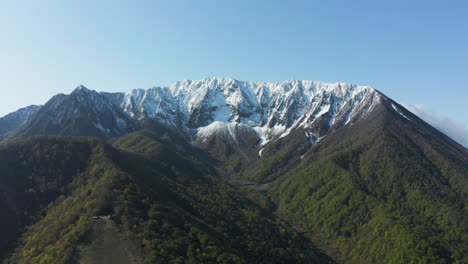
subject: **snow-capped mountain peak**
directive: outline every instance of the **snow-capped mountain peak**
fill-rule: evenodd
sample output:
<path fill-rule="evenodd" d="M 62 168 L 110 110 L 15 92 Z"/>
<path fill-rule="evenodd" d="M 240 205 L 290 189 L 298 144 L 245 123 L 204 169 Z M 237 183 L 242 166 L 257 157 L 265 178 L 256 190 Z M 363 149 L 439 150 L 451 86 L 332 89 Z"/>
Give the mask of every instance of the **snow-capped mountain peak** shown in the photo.
<path fill-rule="evenodd" d="M 90 90 L 83 85 L 81 83 L 79 86 L 78 85 L 76 89 L 79 90 Z"/>
<path fill-rule="evenodd" d="M 275 138 L 287 136 L 294 129 L 304 129 L 312 143 L 323 137 L 335 128 L 355 122 L 366 117 L 380 100 L 381 94 L 369 86 L 359 86 L 347 83 L 327 83 L 303 80 L 290 80 L 282 82 L 250 82 L 240 81 L 230 78 L 213 77 L 200 80 L 186 80 L 177 82 L 165 87 L 155 87 L 147 89 L 135 89 L 123 94 L 103 94 L 114 102 L 118 97 L 117 103 L 120 108 L 130 116 L 137 119 L 149 118 L 190 133 L 196 138 L 200 136 L 206 137 L 209 130 L 230 128 L 219 124 L 207 130 L 199 130 L 216 122 L 245 124 L 258 133 L 260 140 L 264 144 Z"/>
<path fill-rule="evenodd" d="M 83 85 L 80 85 L 76 87 L 73 91 L 73 93 L 82 92 L 91 92 L 93 91 L 89 89 Z"/>

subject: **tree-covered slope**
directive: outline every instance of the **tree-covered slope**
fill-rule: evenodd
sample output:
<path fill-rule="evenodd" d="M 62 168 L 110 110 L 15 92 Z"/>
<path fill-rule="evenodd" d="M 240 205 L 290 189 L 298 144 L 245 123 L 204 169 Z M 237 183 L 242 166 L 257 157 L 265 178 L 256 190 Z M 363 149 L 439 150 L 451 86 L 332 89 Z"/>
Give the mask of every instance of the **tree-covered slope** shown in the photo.
<path fill-rule="evenodd" d="M 181 156 L 156 140 L 157 136 L 146 131 L 131 134 L 114 142 L 114 146 L 139 154 L 138 158 L 144 157 L 144 160 L 132 160 L 124 170 L 137 172 L 135 178 L 137 182 L 144 182 L 148 184 L 132 187 L 132 192 L 135 197 L 129 205 L 132 213 L 128 220 L 139 230 L 139 238 L 150 255 L 151 261 L 164 263 L 176 259 L 191 263 L 321 263 L 330 261 L 305 239 L 261 209 L 229 185 L 213 174 L 213 170 L 203 165 L 197 157 L 187 155 Z M 170 237 L 176 238 L 165 245 L 160 245 Z M 161 227 L 151 229 L 150 226 Z"/>
<path fill-rule="evenodd" d="M 22 136 L 40 133 L 76 135 L 93 135 L 112 139 L 107 142 L 91 138 L 43 136 L 1 143 L 0 151 L 0 259 L 7 263 L 87 263 L 99 256 L 100 263 L 130 260 L 137 263 L 331 263 L 330 255 L 338 263 L 468 263 L 468 150 L 446 136 L 384 96 L 369 108 L 362 108 L 367 117 L 350 120 L 344 125 L 330 127 L 330 120 L 323 121 L 328 132 L 319 137 L 310 137 L 309 127 L 298 127 L 264 145 L 255 132 L 237 124 L 217 124 L 213 130 L 179 130 L 174 126 L 147 119 L 129 122 L 131 129 L 104 135 L 99 127 L 116 114 L 124 114 L 112 102 L 80 87 L 71 97 L 58 96 L 57 104 L 50 103 L 29 122 L 43 128 Z M 48 129 L 55 121 L 46 113 L 46 109 L 58 109 L 65 126 L 57 125 L 58 131 Z M 80 100 L 90 97 L 105 104 L 91 104 L 84 107 Z M 147 130 L 125 134 L 141 126 Z M 89 134 L 89 126 L 101 132 Z M 326 254 L 322 253 L 312 243 L 323 249 Z M 108 127 L 117 129 L 112 121 Z M 199 132 L 203 137 L 192 137 Z"/>
<path fill-rule="evenodd" d="M 4 145 L 0 147 L 0 206 L 2 214 L 0 228 L 0 257 L 5 256 L 6 252 L 11 249 L 15 240 L 21 233 L 24 227 L 38 220 L 47 210 L 48 204 L 56 200 L 59 196 L 68 194 L 71 190 L 70 185 L 75 177 L 83 172 L 86 168 L 93 149 L 99 142 L 85 139 L 67 140 L 59 140 L 55 138 L 41 137 Z"/>
<path fill-rule="evenodd" d="M 96 140 L 84 138 L 40 137 L 8 144 L 0 148 L 0 167 L 4 169 L 0 177 L 3 212 L 1 231 L 9 236 L 2 236 L 2 258 L 6 257 L 8 252 L 14 252 L 3 261 L 10 263 L 66 263 L 81 262 L 85 248 L 92 244 L 97 220 L 92 215 L 112 215 L 111 220 L 123 237 L 134 245 L 141 259 L 148 263 L 318 263 L 329 262 L 328 258 L 313 247 L 310 242 L 248 200 L 235 189 L 213 175 L 211 170 L 186 153 L 183 157 L 157 140 L 158 136 L 147 132 L 141 132 L 129 135 L 114 142 L 114 147 Z"/>
<path fill-rule="evenodd" d="M 466 207 L 468 190 L 468 156 L 465 149 L 408 112 L 405 116 L 396 114 L 390 108 L 390 104 L 383 104 L 365 121 L 338 131 L 310 150 L 306 157 L 299 167 L 278 180 L 270 191 L 278 207 L 277 213 L 291 223 L 297 225 L 311 236 L 340 262 L 347 263 L 466 263 L 468 254 L 468 212 Z"/>

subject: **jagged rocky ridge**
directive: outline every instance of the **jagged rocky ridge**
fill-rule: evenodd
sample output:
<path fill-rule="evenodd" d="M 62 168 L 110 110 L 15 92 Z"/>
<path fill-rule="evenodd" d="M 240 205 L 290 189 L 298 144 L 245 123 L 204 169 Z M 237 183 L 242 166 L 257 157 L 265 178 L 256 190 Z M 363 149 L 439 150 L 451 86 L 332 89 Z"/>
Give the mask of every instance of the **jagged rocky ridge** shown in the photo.
<path fill-rule="evenodd" d="M 230 78 L 209 78 L 204 80 L 194 81 L 183 81 L 177 82 L 167 87 L 156 87 L 148 89 L 135 89 L 125 93 L 101 93 L 107 98 L 122 109 L 126 113 L 133 118 L 137 119 L 150 118 L 159 122 L 173 127 L 190 135 L 193 140 L 199 140 L 216 133 L 223 133 L 237 141 L 235 132 L 241 129 L 254 130 L 258 136 L 262 145 L 273 139 L 286 136 L 294 129 L 299 128 L 303 129 L 313 144 L 325 136 L 332 130 L 357 121 L 366 117 L 379 102 L 383 95 L 369 86 L 361 86 L 345 83 L 326 83 L 294 80 L 275 83 L 259 83 L 238 81 Z"/>
<path fill-rule="evenodd" d="M 239 81 L 231 78 L 208 78 L 195 81 L 186 80 L 174 83 L 167 87 L 155 87 L 147 89 L 134 89 L 125 93 L 113 93 L 92 91 L 83 86 L 79 86 L 69 95 L 60 94 L 53 97 L 42 107 L 34 107 L 35 112 L 28 114 L 28 118 L 18 118 L 14 127 L 9 127 L 2 133 L 12 138 L 19 138 L 41 134 L 96 136 L 104 138 L 117 137 L 141 129 L 141 120 L 152 120 L 178 131 L 194 144 L 202 144 L 211 136 L 216 135 L 226 141 L 237 143 L 240 137 L 255 137 L 258 148 L 273 140 L 285 137 L 293 131 L 301 131 L 311 144 L 315 144 L 333 131 L 343 126 L 352 124 L 367 117 L 386 96 L 369 86 L 362 86 L 346 83 L 326 83 L 310 81 L 291 80 L 277 83 Z M 399 114 L 403 112 L 395 105 L 394 110 Z M 10 115 L 22 116 L 19 111 Z"/>
<path fill-rule="evenodd" d="M 90 90 L 83 86 L 79 86 L 70 95 L 59 94 L 53 97 L 39 110 L 32 116 L 20 127 L 12 133 L 12 137 L 24 137 L 41 134 L 56 135 L 85 136 L 94 136 L 108 138 L 120 136 L 135 130 L 137 126 L 134 120 L 128 116 L 119 108 L 98 92 Z"/>

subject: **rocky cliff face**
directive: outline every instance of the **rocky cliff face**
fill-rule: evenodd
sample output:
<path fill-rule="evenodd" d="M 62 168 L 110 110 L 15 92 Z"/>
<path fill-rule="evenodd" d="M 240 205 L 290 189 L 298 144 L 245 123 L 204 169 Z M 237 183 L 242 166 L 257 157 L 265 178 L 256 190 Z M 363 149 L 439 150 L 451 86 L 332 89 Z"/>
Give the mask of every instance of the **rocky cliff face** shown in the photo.
<path fill-rule="evenodd" d="M 208 131 L 229 130 L 230 125 L 221 125 L 215 122 L 243 124 L 257 133 L 261 144 L 265 144 L 273 139 L 286 136 L 294 129 L 303 129 L 312 142 L 316 142 L 325 136 L 331 131 L 344 125 L 355 122 L 366 117 L 381 100 L 382 94 L 368 86 L 360 86 L 344 83 L 336 83 L 332 84 L 310 81 L 302 81 L 294 80 L 276 83 L 257 83 L 240 81 L 229 78 L 209 78 L 204 80 L 176 82 L 168 87 L 156 87 L 145 90 L 139 89 L 132 90 L 124 94 L 118 93 L 103 93 L 101 94 L 117 105 L 130 116 L 136 119 L 150 118 L 189 133 L 193 140 L 209 136 Z"/>

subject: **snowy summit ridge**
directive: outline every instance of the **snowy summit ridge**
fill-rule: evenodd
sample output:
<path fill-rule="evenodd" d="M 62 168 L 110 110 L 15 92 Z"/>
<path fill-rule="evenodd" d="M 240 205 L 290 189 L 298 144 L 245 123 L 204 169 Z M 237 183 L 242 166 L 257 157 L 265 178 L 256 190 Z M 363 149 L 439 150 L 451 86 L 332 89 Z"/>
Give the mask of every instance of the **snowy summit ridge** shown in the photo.
<path fill-rule="evenodd" d="M 206 137 L 211 133 L 222 132 L 235 138 L 235 130 L 241 125 L 243 129 L 248 128 L 255 130 L 263 145 L 273 139 L 286 136 L 294 129 L 303 129 L 313 143 L 327 135 L 331 130 L 367 117 L 375 105 L 379 102 L 382 95 L 369 86 L 359 86 L 347 83 L 327 83 L 312 81 L 291 80 L 271 83 L 265 82 L 250 82 L 240 81 L 230 78 L 222 78 L 214 77 L 196 81 L 186 80 L 177 82 L 165 87 L 155 87 L 147 89 L 134 89 L 125 93 L 101 93 L 131 117 L 135 119 L 150 118 L 161 123 L 166 124 L 188 133 L 195 139 Z"/>

